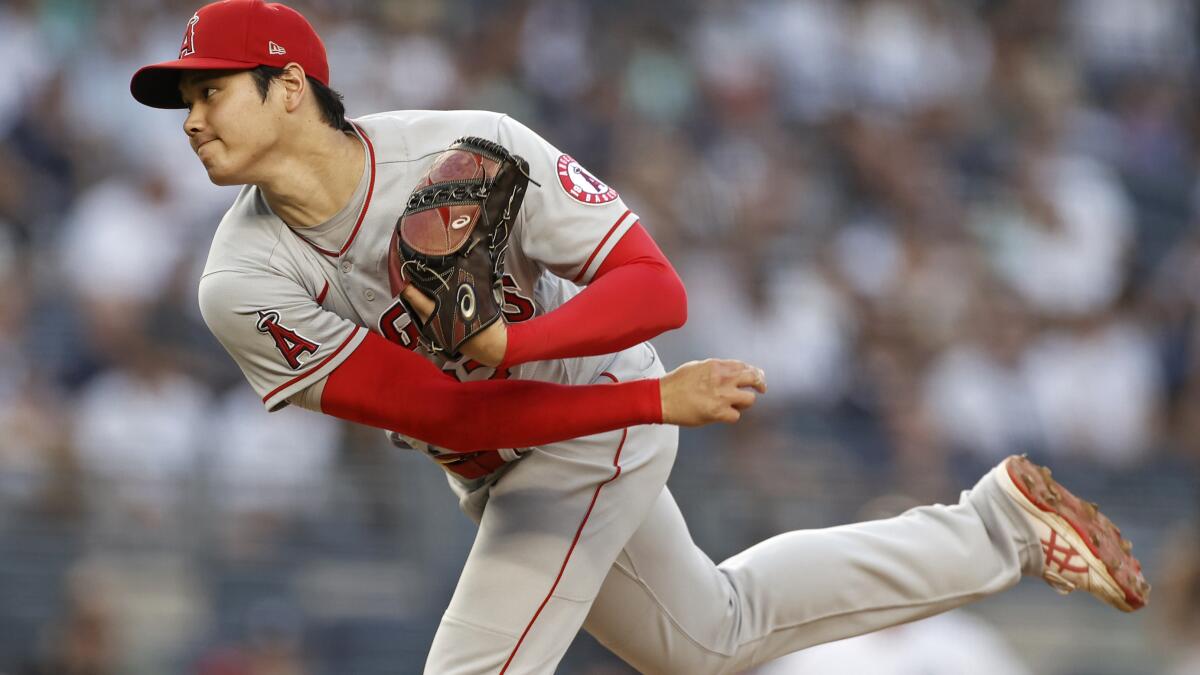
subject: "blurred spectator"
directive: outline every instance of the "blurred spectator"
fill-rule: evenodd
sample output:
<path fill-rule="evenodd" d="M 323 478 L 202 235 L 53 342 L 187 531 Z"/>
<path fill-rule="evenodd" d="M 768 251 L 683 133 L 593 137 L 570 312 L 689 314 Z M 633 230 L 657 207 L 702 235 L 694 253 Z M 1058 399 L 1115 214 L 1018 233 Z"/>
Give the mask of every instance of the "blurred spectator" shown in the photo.
<path fill-rule="evenodd" d="M 1004 279 L 1038 310 L 1049 315 L 1076 316 L 1103 310 L 1117 299 L 1125 280 L 1125 267 L 1133 232 L 1129 202 L 1113 171 L 1087 158 L 1037 152 L 1021 160 L 1012 178 L 1010 201 L 986 216 L 977 225 L 986 232 L 993 260 Z"/>
<path fill-rule="evenodd" d="M 227 554 L 237 557 L 269 551 L 290 526 L 325 509 L 341 427 L 335 419 L 292 407 L 273 413 L 266 412 L 254 392 L 247 387 L 237 387 L 219 400 L 210 422 L 213 442 L 201 461 L 209 464 L 212 480 L 212 497 L 220 522 L 228 524 L 223 531 Z"/>
<path fill-rule="evenodd" d="M 0 412 L 0 436 L 5 440 L 0 445 L 0 502 L 4 515 L 0 515 L 0 523 L 10 514 L 19 515 L 40 512 L 46 515 L 71 519 L 78 515 L 82 505 L 77 458 L 71 445 L 63 412 L 64 402 L 55 398 L 46 383 L 31 379 L 20 383 L 22 393 L 21 397 L 0 398 L 3 402 Z"/>
<path fill-rule="evenodd" d="M 1031 348 L 1027 365 L 1030 388 L 1037 417 L 1044 423 L 1049 451 L 1086 457 L 1117 466 L 1129 466 L 1142 459 L 1152 446 L 1161 402 L 1162 380 L 1152 341 L 1144 329 L 1128 317 L 1112 312 L 1081 320 L 1066 332 L 1048 332 L 1039 337 Z"/>
<path fill-rule="evenodd" d="M 302 646 L 302 627 L 296 611 L 285 603 L 268 600 L 256 604 L 246 613 L 244 639 L 235 644 L 215 648 L 201 658 L 194 671 L 195 675 L 304 675 L 310 671 L 304 664 Z"/>
<path fill-rule="evenodd" d="M 723 325 L 722 331 L 684 329 L 691 340 L 689 352 L 741 359 L 760 365 L 770 376 L 771 398 L 762 402 L 768 407 L 802 404 L 830 406 L 844 395 L 847 359 L 855 328 L 852 315 L 837 291 L 825 281 L 819 271 L 798 264 L 760 259 L 748 254 L 728 253 L 692 256 L 681 261 L 683 277 L 688 280 L 691 327 Z"/>
<path fill-rule="evenodd" d="M 977 298 L 970 308 L 971 321 L 965 329 L 965 338 L 942 352 L 931 366 L 924 384 L 924 402 L 932 414 L 941 437 L 954 448 L 972 453 L 989 465 L 1015 452 L 1026 452 L 1044 449 L 1047 441 L 1043 424 L 1032 397 L 1032 385 L 1026 365 L 1026 354 L 1033 327 L 1032 320 L 1018 301 L 1000 289 L 995 289 L 990 295 Z"/>
<path fill-rule="evenodd" d="M 986 34 L 974 16 L 962 9 L 959 3 L 936 0 L 869 0 L 857 3 L 849 29 L 857 101 L 881 112 L 903 112 L 932 107 L 938 103 L 976 95 L 983 85 L 991 64 L 990 45 Z"/>
<path fill-rule="evenodd" d="M 1200 671 L 1200 533 L 1193 529 L 1179 532 L 1166 551 L 1167 556 L 1162 582 L 1156 590 L 1164 600 L 1166 607 L 1163 615 L 1166 632 L 1163 641 L 1171 652 L 1164 675 L 1189 675 Z"/>
<path fill-rule="evenodd" d="M 54 54 L 46 54 L 42 47 L 45 37 L 39 27 L 39 3 L 34 0 L 13 0 L 0 7 L 0 57 L 6 65 L 7 74 L 0 82 L 0 137 L 5 136 L 15 122 L 24 112 L 24 104 L 53 76 L 55 69 Z"/>
<path fill-rule="evenodd" d="M 1067 16 L 1080 53 L 1090 66 L 1107 74 L 1132 75 L 1149 72 L 1179 72 L 1194 63 L 1196 45 L 1195 36 L 1196 6 L 1186 0 L 1141 0 L 1134 2 L 1119 0 L 1073 0 L 1068 3 Z"/>
<path fill-rule="evenodd" d="M 525 84 L 533 91 L 559 101 L 575 99 L 589 88 L 594 77 L 588 54 L 590 18 L 590 9 L 583 2 L 554 0 L 541 0 L 530 5 L 522 25 L 521 65 Z"/>
<path fill-rule="evenodd" d="M 797 0 L 792 2 L 763 2 L 751 7 L 753 30 L 780 85 L 780 96 L 784 114 L 809 122 L 821 121 L 847 108 L 849 104 L 848 72 L 853 66 L 847 54 L 852 44 L 847 32 L 851 10 L 848 4 L 837 0 Z"/>
<path fill-rule="evenodd" d="M 178 529 L 190 496 L 195 493 L 194 479 L 209 417 L 210 395 L 200 384 L 178 370 L 159 353 L 151 351 L 128 356 L 127 366 L 99 374 L 80 391 L 73 432 L 73 444 L 79 449 L 81 465 L 89 476 L 88 487 L 94 500 L 90 505 L 108 535 L 126 542 L 166 536 L 187 537 L 187 532 Z"/>
<path fill-rule="evenodd" d="M 36 661 L 19 671 L 20 675 L 114 675 L 119 672 L 119 654 L 116 622 L 112 602 L 111 589 L 84 567 L 73 572 L 66 585 L 67 594 L 65 610 L 58 623 L 43 634 Z"/>
<path fill-rule="evenodd" d="M 157 175 L 148 174 L 138 178 L 115 177 L 94 186 L 82 194 L 65 221 L 61 258 L 64 273 L 74 291 L 89 305 L 148 305 L 167 288 L 169 279 L 182 257 L 186 231 L 176 218 L 175 205 L 170 198 L 169 185 Z"/>
<path fill-rule="evenodd" d="M 1152 309 L 1157 328 L 1165 379 L 1165 394 L 1168 400 L 1166 419 L 1176 449 L 1200 458 L 1200 445 L 1193 441 L 1200 437 L 1200 238 L 1194 230 L 1190 237 L 1176 246 L 1157 271 L 1149 292 L 1148 303 Z"/>

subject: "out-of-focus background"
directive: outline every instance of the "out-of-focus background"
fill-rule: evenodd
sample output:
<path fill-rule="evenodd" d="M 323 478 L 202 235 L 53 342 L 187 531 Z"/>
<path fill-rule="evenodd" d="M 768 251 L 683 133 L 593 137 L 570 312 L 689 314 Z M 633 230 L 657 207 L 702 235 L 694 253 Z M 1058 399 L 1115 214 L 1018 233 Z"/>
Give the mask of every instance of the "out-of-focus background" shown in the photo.
<path fill-rule="evenodd" d="M 669 365 L 704 356 L 743 357 L 766 368 L 773 389 L 739 426 L 687 431 L 671 483 L 698 543 L 718 561 L 771 534 L 877 517 L 919 502 L 948 501 L 1011 450 L 1049 462 L 1070 488 L 1100 502 L 1133 541 L 1157 587 L 1150 609 L 1125 617 L 1086 596 L 1061 599 L 1037 579 L 959 613 L 804 653 L 763 673 L 1128 675 L 1200 673 L 1200 228 L 1199 7 L 1190 0 L 554 0 L 342 1 L 296 2 L 324 36 L 350 115 L 397 108 L 480 108 L 504 111 L 524 121 L 618 189 L 682 272 L 691 300 L 688 326 L 655 341 Z M 358 675 L 416 673 L 474 533 L 431 462 L 388 446 L 382 434 L 293 409 L 269 416 L 199 319 L 194 290 L 212 231 L 235 192 L 210 186 L 181 134 L 182 112 L 142 109 L 126 92 L 137 66 L 174 57 L 196 3 L 173 0 L 0 0 L 0 517 L 0 672 L 9 675 Z M 579 638 L 560 671 L 596 675 L 629 672 L 587 637 Z"/>

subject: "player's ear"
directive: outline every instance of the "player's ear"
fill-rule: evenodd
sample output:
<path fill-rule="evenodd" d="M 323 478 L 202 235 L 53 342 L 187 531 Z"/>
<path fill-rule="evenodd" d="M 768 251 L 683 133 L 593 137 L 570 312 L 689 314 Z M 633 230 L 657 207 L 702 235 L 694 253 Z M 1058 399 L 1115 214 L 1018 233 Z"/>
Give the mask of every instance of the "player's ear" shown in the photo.
<path fill-rule="evenodd" d="M 283 91 L 285 108 L 290 113 L 298 109 L 307 91 L 307 82 L 304 70 L 299 64 L 292 62 L 286 65 L 277 80 Z"/>

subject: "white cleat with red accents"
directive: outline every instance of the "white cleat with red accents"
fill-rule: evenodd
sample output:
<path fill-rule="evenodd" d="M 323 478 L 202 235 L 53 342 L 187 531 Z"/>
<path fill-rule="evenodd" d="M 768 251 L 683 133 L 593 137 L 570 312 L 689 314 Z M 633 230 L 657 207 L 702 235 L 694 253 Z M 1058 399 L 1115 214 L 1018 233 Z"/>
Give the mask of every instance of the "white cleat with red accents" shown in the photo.
<path fill-rule="evenodd" d="M 1134 611 L 1147 604 L 1150 588 L 1142 573 L 1140 563 L 1132 556 L 1130 542 L 1121 538 L 1119 529 L 1099 511 L 1096 504 L 1081 500 L 1054 481 L 1048 468 L 1036 465 L 1023 456 L 1011 456 L 1002 463 L 1003 471 L 998 472 L 999 483 L 1007 495 L 1017 503 L 1037 534 L 1042 547 L 1043 579 L 1063 595 L 1077 589 L 1086 590 L 1111 606 L 1126 612 Z"/>

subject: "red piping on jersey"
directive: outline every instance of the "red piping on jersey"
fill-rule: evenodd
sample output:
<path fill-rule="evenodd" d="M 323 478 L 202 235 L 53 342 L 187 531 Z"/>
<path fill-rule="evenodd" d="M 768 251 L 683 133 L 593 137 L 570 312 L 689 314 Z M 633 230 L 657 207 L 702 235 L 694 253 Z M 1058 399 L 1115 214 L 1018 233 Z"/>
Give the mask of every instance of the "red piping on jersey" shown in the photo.
<path fill-rule="evenodd" d="M 609 230 L 598 245 L 591 254 L 581 269 L 580 273 L 573 279 L 573 283 L 579 283 L 597 255 L 604 246 L 608 240 L 625 219 L 632 213 L 628 208 Z"/>
<path fill-rule="evenodd" d="M 294 229 L 291 230 L 321 254 L 331 257 L 339 257 L 349 249 L 361 226 L 369 207 L 373 192 L 376 174 L 376 163 L 372 144 L 369 138 L 359 126 L 351 121 L 351 124 L 360 138 L 362 138 L 367 148 L 369 156 L 369 182 L 368 189 L 364 203 L 351 234 L 343 246 L 338 252 L 322 248 Z"/>
<path fill-rule="evenodd" d="M 270 392 L 262 398 L 264 403 L 269 399 L 282 390 L 303 379 L 313 374 L 335 357 L 357 336 L 360 330 L 365 330 L 360 326 L 356 326 L 352 332 L 335 351 L 315 366 L 291 379 Z"/>
<path fill-rule="evenodd" d="M 322 304 L 328 292 L 329 288 L 329 283 L 327 279 L 321 291 L 315 299 L 317 304 Z"/>
<path fill-rule="evenodd" d="M 525 628 L 501 670 L 499 675 L 504 675 L 515 657 L 521 645 L 546 605 L 554 593 L 563 575 L 584 528 L 592 512 L 602 488 L 617 479 L 621 473 L 619 462 L 620 457 L 629 429 L 624 429 L 614 457 L 613 464 L 615 470 L 612 476 L 597 486 L 590 503 L 577 530 L 561 566 L 557 576 L 548 593 Z M 615 383 L 619 380 L 610 373 L 604 372 L 600 374 Z"/>

